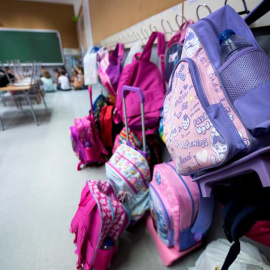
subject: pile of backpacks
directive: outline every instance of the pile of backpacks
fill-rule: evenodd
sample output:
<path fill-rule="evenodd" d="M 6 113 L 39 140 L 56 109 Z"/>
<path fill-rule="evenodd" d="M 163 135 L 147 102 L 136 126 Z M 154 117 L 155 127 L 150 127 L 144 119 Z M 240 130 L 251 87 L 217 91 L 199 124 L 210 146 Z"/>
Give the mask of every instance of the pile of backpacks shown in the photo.
<path fill-rule="evenodd" d="M 229 250 L 221 269 L 227 270 L 240 253 L 240 237 L 245 235 L 258 242 L 270 246 L 270 173 L 269 144 L 270 111 L 268 103 L 270 82 L 270 60 L 257 43 L 251 31 L 242 18 L 230 6 L 226 6 L 195 23 L 190 20 L 183 23 L 179 30 L 166 45 L 164 34 L 159 32 L 153 32 L 142 51 L 137 47 L 132 50 L 133 57 L 128 56 L 128 63 L 123 69 L 121 65 L 124 55 L 124 45 L 119 43 L 112 53 L 103 47 L 86 59 L 84 64 L 93 67 L 92 60 L 96 60 L 98 66 L 97 73 L 100 81 L 110 94 L 107 96 L 101 95 L 92 103 L 92 89 L 89 85 L 91 110 L 85 118 L 75 118 L 74 125 L 70 127 L 73 150 L 79 159 L 78 170 L 87 165 L 105 164 L 106 180 L 88 180 L 83 190 L 78 209 L 71 223 L 71 232 L 75 234 L 76 252 L 78 256 L 77 268 L 104 270 L 109 267 L 112 257 L 116 253 L 119 240 L 126 229 L 136 224 L 140 219 L 145 219 L 147 228 L 154 241 L 163 263 L 167 266 L 201 245 L 204 237 L 211 224 L 214 205 L 213 200 L 214 195 L 224 207 L 223 213 L 224 231 L 228 240 L 234 243 Z M 224 62 L 221 47 L 224 41 L 236 38 L 238 34 L 250 44 L 239 49 Z M 160 68 L 150 61 L 151 51 L 156 40 Z M 162 152 L 161 140 L 165 143 L 172 160 L 163 164 L 161 157 Z M 86 75 L 87 83 L 97 82 L 97 77 Z"/>

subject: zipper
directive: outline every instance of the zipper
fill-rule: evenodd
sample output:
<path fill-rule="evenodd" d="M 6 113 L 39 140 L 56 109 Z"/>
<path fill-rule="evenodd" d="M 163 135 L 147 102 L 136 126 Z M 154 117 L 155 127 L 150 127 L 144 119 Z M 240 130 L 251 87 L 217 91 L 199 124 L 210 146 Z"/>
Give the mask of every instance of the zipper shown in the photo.
<path fill-rule="evenodd" d="M 191 72 L 194 76 L 195 78 L 195 82 L 192 77 L 192 81 L 194 85 L 196 93 L 205 110 L 210 106 L 210 104 L 207 98 L 203 87 L 202 84 L 201 78 L 197 67 L 194 61 L 190 58 L 184 58 L 179 61 L 183 62 L 186 62 L 188 65 Z"/>
<path fill-rule="evenodd" d="M 105 164 L 108 164 L 115 172 L 116 170 L 116 172 L 126 183 L 133 191 L 135 194 L 138 194 L 138 192 L 135 188 L 122 173 L 109 162 L 111 161 L 109 161 Z"/>
<path fill-rule="evenodd" d="M 172 229 L 170 220 L 169 215 L 160 197 L 160 196 L 154 186 L 150 182 L 149 186 L 151 186 L 151 187 L 159 201 L 161 206 L 162 206 L 163 212 L 165 214 L 164 218 L 165 217 L 166 224 L 168 228 L 168 245 L 169 247 L 173 245 L 172 237 L 172 233 L 170 232 L 174 231 Z"/>
<path fill-rule="evenodd" d="M 112 224 L 114 222 L 115 216 L 115 212 L 112 205 L 111 198 L 110 200 L 109 196 L 106 196 L 108 200 L 108 204 L 109 204 L 112 214 Z"/>
<path fill-rule="evenodd" d="M 194 85 L 195 91 L 198 97 L 200 102 L 202 106 L 208 116 L 207 109 L 209 106 L 210 108 L 210 104 L 206 96 L 202 83 L 198 68 L 197 67 L 194 61 L 190 58 L 184 58 L 179 61 L 179 63 L 184 62 L 188 64 L 190 70 L 190 74 L 192 81 Z M 223 136 L 226 142 L 230 141 L 229 140 L 227 134 L 227 130 L 221 125 L 215 125 L 216 130 Z M 222 165 L 227 162 L 227 159 L 226 159 L 231 151 L 231 144 L 227 144 L 228 148 L 227 154 L 225 159 L 221 162 L 208 168 L 208 169 L 218 167 Z M 194 171 L 193 173 L 200 172 L 201 170 L 200 168 L 198 171 Z"/>
<path fill-rule="evenodd" d="M 171 164 L 167 163 L 165 163 L 169 166 L 174 170 L 180 180 L 181 180 L 185 187 L 189 195 L 191 200 L 192 210 L 191 220 L 190 224 L 192 225 L 193 223 L 195 211 L 194 200 L 190 190 L 188 186 L 180 174 L 178 174 L 176 170 Z M 180 207 L 180 202 L 179 205 Z"/>
<path fill-rule="evenodd" d="M 148 186 L 146 182 L 146 180 L 143 175 L 142 173 L 136 165 L 124 156 L 118 152 L 116 152 L 119 156 L 123 158 L 134 166 L 139 173 L 141 177 L 143 180 L 144 185 L 147 189 L 148 187 Z"/>
<path fill-rule="evenodd" d="M 223 83 L 220 77 L 219 73 L 216 69 L 215 65 L 212 63 L 211 58 L 207 50 L 205 50 L 206 53 L 209 59 L 217 77 L 218 77 L 221 88 L 225 97 L 231 108 L 237 116 L 239 120 L 242 124 L 244 128 L 246 131 L 250 144 L 249 148 L 245 149 L 247 150 L 252 148 L 252 140 L 251 136 L 249 132 L 246 128 L 239 114 L 235 109 L 228 96 L 226 91 L 224 89 Z M 209 19 L 208 18 L 204 18 L 200 20 L 202 20 L 206 22 L 211 28 L 214 32 L 218 40 L 219 31 L 215 24 Z M 190 26 L 195 33 L 196 33 L 197 37 L 197 38 L 201 41 L 199 42 L 203 44 L 200 39 L 198 33 L 197 35 L 196 31 L 192 25 L 190 25 Z"/>

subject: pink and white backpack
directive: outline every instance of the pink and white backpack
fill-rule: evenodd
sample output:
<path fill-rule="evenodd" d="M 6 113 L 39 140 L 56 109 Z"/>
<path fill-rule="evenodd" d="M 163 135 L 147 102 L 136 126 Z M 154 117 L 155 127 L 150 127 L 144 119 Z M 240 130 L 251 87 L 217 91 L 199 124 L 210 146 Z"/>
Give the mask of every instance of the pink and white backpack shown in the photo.
<path fill-rule="evenodd" d="M 104 180 L 89 180 L 86 184 L 82 192 L 78 209 L 71 223 L 70 231 L 75 234 L 74 242 L 77 246 L 76 253 L 78 256 L 77 269 L 84 267 L 85 270 L 90 270 L 94 268 L 97 270 L 107 270 L 111 261 L 112 257 L 117 250 L 116 245 L 117 240 L 119 239 L 129 223 L 129 219 L 124 207 L 117 198 L 112 188 L 108 182 Z M 110 240 L 111 245 L 109 249 L 104 247 L 105 243 Z"/>
<path fill-rule="evenodd" d="M 92 90 L 89 86 L 89 91 L 91 104 L 91 108 L 90 115 L 86 116 L 82 118 L 74 118 L 74 126 L 70 126 L 71 138 L 73 150 L 80 161 L 77 166 L 77 170 L 80 170 L 82 164 L 88 165 L 100 163 L 105 163 L 105 155 L 109 155 L 107 151 L 99 138 L 98 132 L 96 127 L 95 122 L 92 105 Z"/>
<path fill-rule="evenodd" d="M 270 123 L 269 89 L 270 83 L 270 60 L 258 44 L 247 24 L 230 6 L 226 5 L 208 16 L 189 26 L 187 30 L 181 58 L 172 74 L 168 91 L 164 100 L 164 134 L 167 148 L 176 166 L 178 173 L 187 175 L 192 174 L 221 166 L 235 158 L 244 156 L 258 149 L 269 145 Z M 246 39 L 252 46 L 238 52 L 222 65 L 220 44 L 217 36 L 226 29 L 232 29 L 236 34 Z"/>

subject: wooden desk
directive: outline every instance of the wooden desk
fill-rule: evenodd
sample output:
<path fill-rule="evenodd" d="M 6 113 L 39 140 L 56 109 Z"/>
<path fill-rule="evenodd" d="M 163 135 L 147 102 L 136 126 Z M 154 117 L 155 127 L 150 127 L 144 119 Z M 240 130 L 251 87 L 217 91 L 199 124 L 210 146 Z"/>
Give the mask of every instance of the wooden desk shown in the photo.
<path fill-rule="evenodd" d="M 9 85 L 5 87 L 0 87 L 0 92 L 4 92 L 17 91 L 27 91 L 31 89 L 32 85 L 22 86 L 15 86 Z"/>
<path fill-rule="evenodd" d="M 20 91 L 25 96 L 28 103 L 30 107 L 32 115 L 37 126 L 39 125 L 39 124 L 36 117 L 31 101 L 29 97 L 29 90 L 36 86 L 34 85 L 36 84 L 30 84 L 32 85 L 21 86 L 17 86 L 9 85 L 5 87 L 0 87 L 0 92 L 5 92 Z M 0 125 L 2 130 L 4 130 L 3 119 L 2 121 L 1 114 L 0 115 Z M 41 95 L 43 101 L 46 109 L 47 109 L 47 106 L 44 97 Z M 37 91 L 38 94 L 39 90 L 39 88 Z M 37 87 L 39 87 L 38 85 Z M 16 97 L 15 95 L 14 97 Z"/>

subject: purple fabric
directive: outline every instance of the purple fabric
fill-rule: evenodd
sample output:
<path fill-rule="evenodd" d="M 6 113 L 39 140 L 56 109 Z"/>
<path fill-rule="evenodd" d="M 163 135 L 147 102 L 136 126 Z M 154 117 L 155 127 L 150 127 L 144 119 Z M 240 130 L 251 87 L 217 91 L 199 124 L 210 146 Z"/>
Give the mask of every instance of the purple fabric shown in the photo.
<path fill-rule="evenodd" d="M 119 80 L 121 73 L 122 69 L 121 62 L 123 58 L 124 52 L 124 48 L 123 44 L 119 43 L 116 46 L 115 50 L 109 55 L 109 65 L 107 69 L 106 68 L 106 72 L 109 77 L 111 84 L 115 90 L 117 89 Z"/>
<path fill-rule="evenodd" d="M 208 16 L 207 19 L 211 20 L 219 32 L 221 32 L 226 29 L 232 29 L 238 35 L 243 37 L 253 44 L 255 47 L 260 48 L 253 35 L 250 29 L 242 18 L 238 15 L 236 11 L 228 5 L 226 5 Z M 206 49 L 207 52 L 209 52 L 209 57 L 216 69 L 220 68 L 221 64 L 220 51 L 220 47 L 218 39 L 211 27 L 206 21 L 202 19 L 195 24 L 191 26 L 194 30 L 198 36 L 201 42 Z"/>
<path fill-rule="evenodd" d="M 269 104 L 270 96 L 270 80 L 269 82 L 252 89 L 246 94 L 234 102 L 234 105 L 241 117 L 247 128 L 252 134 L 255 137 L 259 137 L 270 133 L 270 108 Z"/>
<path fill-rule="evenodd" d="M 229 151 L 230 152 L 226 153 L 228 155 L 225 161 L 229 160 L 230 159 L 238 154 L 242 152 L 246 149 L 246 146 L 243 141 L 238 132 L 238 131 L 234 125 L 225 109 L 222 104 L 223 103 L 218 103 L 213 105 L 212 105 L 207 109 L 207 113 L 209 118 L 212 122 L 223 138 L 230 147 L 227 151 Z"/>

